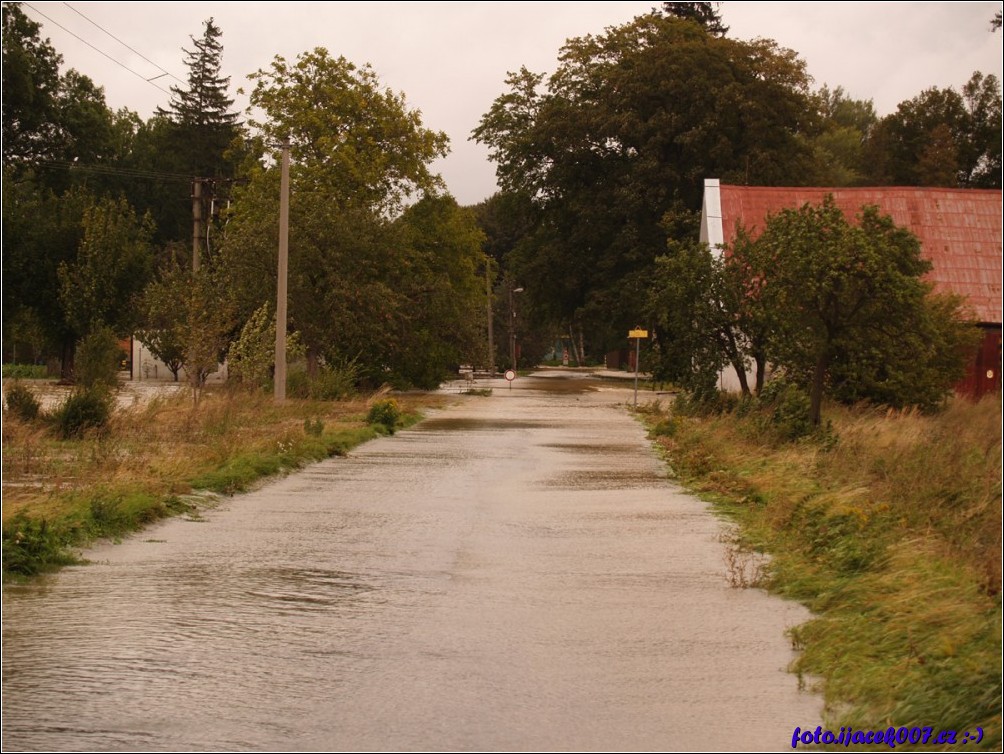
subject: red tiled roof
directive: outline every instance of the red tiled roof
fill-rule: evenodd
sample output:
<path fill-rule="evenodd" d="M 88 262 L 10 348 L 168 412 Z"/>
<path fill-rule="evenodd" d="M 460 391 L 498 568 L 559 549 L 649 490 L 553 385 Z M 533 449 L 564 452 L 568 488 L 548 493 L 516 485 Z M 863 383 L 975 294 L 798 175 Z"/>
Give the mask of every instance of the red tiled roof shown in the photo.
<path fill-rule="evenodd" d="M 1002 191 L 998 190 L 884 187 L 854 188 L 743 187 L 722 184 L 720 188 L 722 223 L 725 244 L 731 244 L 739 224 L 755 235 L 763 229 L 766 216 L 787 208 L 799 208 L 808 203 L 820 205 L 827 194 L 833 194 L 836 205 L 853 221 L 865 205 L 877 205 L 882 213 L 889 215 L 898 226 L 909 228 L 921 241 L 922 255 L 934 265 L 927 277 L 934 283 L 936 290 L 953 292 L 965 296 L 976 320 L 985 323 L 1002 323 Z"/>

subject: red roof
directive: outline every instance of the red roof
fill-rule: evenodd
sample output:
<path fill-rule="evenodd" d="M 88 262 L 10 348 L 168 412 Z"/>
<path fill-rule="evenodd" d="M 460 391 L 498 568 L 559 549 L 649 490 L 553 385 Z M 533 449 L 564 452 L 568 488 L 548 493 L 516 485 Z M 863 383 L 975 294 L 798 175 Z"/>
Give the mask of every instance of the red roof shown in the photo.
<path fill-rule="evenodd" d="M 865 205 L 877 205 L 882 213 L 889 215 L 898 226 L 909 228 L 920 239 L 923 257 L 931 261 L 933 268 L 927 277 L 934 283 L 936 290 L 953 292 L 965 296 L 976 320 L 985 323 L 1002 323 L 1002 190 L 983 190 L 887 187 L 849 188 L 746 187 L 722 184 L 720 188 L 722 227 L 725 244 L 731 244 L 739 224 L 755 235 L 763 228 L 766 216 L 788 208 L 799 208 L 808 203 L 820 205 L 827 194 L 832 194 L 836 204 L 848 218 L 854 219 Z"/>

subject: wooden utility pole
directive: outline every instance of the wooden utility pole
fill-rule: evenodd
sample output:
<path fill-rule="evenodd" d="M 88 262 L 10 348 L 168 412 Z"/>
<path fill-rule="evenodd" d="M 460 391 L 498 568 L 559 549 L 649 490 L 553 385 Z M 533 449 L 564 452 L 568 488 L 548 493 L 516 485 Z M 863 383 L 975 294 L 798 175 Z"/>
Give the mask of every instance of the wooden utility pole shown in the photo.
<path fill-rule="evenodd" d="M 196 177 L 192 182 L 193 248 L 192 266 L 193 272 L 197 273 L 200 267 L 201 247 L 201 241 L 203 234 L 203 214 L 202 197 L 203 179 Z"/>
<path fill-rule="evenodd" d="M 286 396 L 286 348 L 287 302 L 288 238 L 289 212 L 289 175 L 290 145 L 288 139 L 282 145 L 279 230 L 278 276 L 277 295 L 274 388 L 274 399 L 276 403 L 284 403 Z"/>

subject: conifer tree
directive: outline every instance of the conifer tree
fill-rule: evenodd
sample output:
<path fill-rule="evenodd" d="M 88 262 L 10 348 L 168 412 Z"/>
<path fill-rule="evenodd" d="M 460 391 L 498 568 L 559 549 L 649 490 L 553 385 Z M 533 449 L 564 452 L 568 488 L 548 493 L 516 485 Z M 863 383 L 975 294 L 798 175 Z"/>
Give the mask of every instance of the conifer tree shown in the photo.
<path fill-rule="evenodd" d="M 167 109 L 158 108 L 158 115 L 167 119 L 172 123 L 177 146 L 185 164 L 184 168 L 194 175 L 209 177 L 231 173 L 224 154 L 239 129 L 238 115 L 231 110 L 234 100 L 227 95 L 230 77 L 221 75 L 222 57 L 221 30 L 211 18 L 204 22 L 205 28 L 202 38 L 191 37 L 195 49 L 184 51 L 186 55 L 185 64 L 189 71 L 187 87 L 171 86 L 172 97 Z"/>

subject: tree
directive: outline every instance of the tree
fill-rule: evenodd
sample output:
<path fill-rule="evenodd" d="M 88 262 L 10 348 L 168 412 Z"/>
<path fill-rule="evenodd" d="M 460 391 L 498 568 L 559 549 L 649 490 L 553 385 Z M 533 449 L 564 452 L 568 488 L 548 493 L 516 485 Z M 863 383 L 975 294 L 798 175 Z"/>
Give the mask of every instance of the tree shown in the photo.
<path fill-rule="evenodd" d="M 525 69 L 507 77 L 508 92 L 497 98 L 474 132 L 475 139 L 489 146 L 502 189 L 531 201 L 535 211 L 534 227 L 512 256 L 512 272 L 544 317 L 566 329 L 574 320 L 591 332 L 592 350 L 603 350 L 623 341 L 623 332 L 635 324 L 653 260 L 666 250 L 667 235 L 661 223 L 667 212 L 693 211 L 701 207 L 703 178 L 713 176 L 741 183 L 796 184 L 811 176 L 812 154 L 806 137 L 818 128 L 804 64 L 794 53 L 766 40 L 743 42 L 715 36 L 694 23 L 653 13 L 597 36 L 570 40 L 561 51 L 559 70 L 548 80 Z"/>
<path fill-rule="evenodd" d="M 710 251 L 708 245 L 691 240 L 686 242 L 670 241 L 667 254 L 657 259 L 648 295 L 649 314 L 655 325 L 653 344 L 659 364 L 658 373 L 661 378 L 671 380 L 700 396 L 717 389 L 716 383 L 723 366 L 730 365 L 735 371 L 743 394 L 760 393 L 765 379 L 767 323 L 758 290 L 760 281 L 750 272 L 755 261 L 749 258 L 749 239 L 740 232 L 739 239 L 727 255 Z M 751 391 L 746 374 L 752 365 L 755 369 L 756 381 Z"/>
<path fill-rule="evenodd" d="M 408 274 L 401 280 L 407 301 L 408 316 L 402 320 L 404 329 L 399 338 L 401 348 L 396 359 L 403 377 L 410 383 L 424 387 L 436 387 L 445 375 L 447 368 L 464 363 L 487 364 L 486 310 L 487 296 L 482 271 L 487 261 L 481 250 L 484 237 L 471 210 L 459 207 L 453 197 L 427 196 L 405 211 L 400 221 L 403 242 L 407 248 Z"/>
<path fill-rule="evenodd" d="M 227 287 L 225 270 L 211 264 L 203 265 L 198 272 L 194 272 L 183 254 L 165 261 L 154 279 L 144 290 L 139 304 L 140 320 L 136 335 L 154 356 L 166 364 L 177 382 L 181 368 L 185 369 L 192 385 L 194 399 L 197 404 L 207 377 L 216 371 L 226 354 L 230 343 L 239 327 L 234 299 Z"/>
<path fill-rule="evenodd" d="M 48 40 L 39 38 L 40 25 L 27 17 L 20 8 L 20 3 L 2 3 L 3 36 L 3 153 L 5 166 L 17 163 L 32 163 L 55 156 L 58 142 L 57 110 L 60 85 L 59 67 L 62 60 Z"/>
<path fill-rule="evenodd" d="M 945 364 L 958 364 L 959 346 L 954 337 L 961 317 L 950 301 L 929 299 L 930 286 L 920 279 L 931 267 L 920 255 L 920 243 L 912 233 L 897 226 L 874 207 L 863 208 L 856 225 L 851 225 L 830 196 L 819 206 L 808 205 L 769 217 L 762 235 L 754 241 L 743 239 L 737 244 L 751 260 L 751 281 L 758 283 L 758 298 L 769 324 L 768 351 L 770 361 L 809 388 L 812 422 L 818 424 L 825 389 L 844 384 L 843 396 L 883 398 L 890 402 L 910 402 L 916 395 L 900 390 L 921 375 L 926 383 L 924 403 L 947 394 L 958 375 Z M 931 339 L 925 348 L 901 354 L 905 339 L 916 346 L 916 337 Z"/>
<path fill-rule="evenodd" d="M 848 97 L 841 86 L 831 90 L 825 84 L 816 94 L 821 120 L 821 131 L 811 139 L 814 156 L 814 184 L 828 186 L 853 186 L 863 184 L 869 171 L 865 153 L 865 146 L 878 120 L 871 100 L 855 100 Z"/>
<path fill-rule="evenodd" d="M 84 335 L 101 327 L 108 327 L 120 336 L 127 335 L 136 322 L 137 299 L 148 282 L 152 269 L 152 257 L 149 240 L 152 230 L 149 219 L 139 219 L 126 200 L 101 199 L 83 212 L 81 243 L 75 259 L 61 263 L 58 270 L 60 298 L 67 323 L 76 334 Z"/>
<path fill-rule="evenodd" d="M 190 265 L 171 261 L 159 271 L 156 277 L 144 290 L 140 304 L 140 324 L 135 334 L 154 356 L 166 365 L 172 374 L 174 381 L 178 381 L 180 372 L 186 361 L 187 309 L 188 297 L 192 288 Z"/>
<path fill-rule="evenodd" d="M 872 181 L 887 185 L 935 185 L 970 188 L 997 188 L 1001 186 L 1001 150 L 1002 104 L 1000 84 L 996 77 L 975 72 L 960 93 L 951 88 L 926 90 L 916 97 L 898 104 L 897 111 L 879 121 L 869 141 L 867 155 Z"/>
<path fill-rule="evenodd" d="M 291 144 L 300 190 L 328 192 L 342 203 L 351 202 L 391 215 L 399 213 L 405 200 L 422 191 L 442 186 L 442 181 L 429 170 L 428 163 L 448 153 L 446 134 L 423 128 L 419 111 L 408 110 L 404 96 L 382 89 L 371 66 L 358 67 L 341 57 L 334 59 L 322 47 L 298 56 L 294 65 L 277 55 L 269 70 L 260 70 L 248 77 L 256 83 L 250 96 L 251 108 L 265 112 L 265 120 L 249 119 L 249 123 L 266 142 L 277 144 L 288 138 Z"/>
<path fill-rule="evenodd" d="M 17 328 L 17 324 L 33 324 L 42 334 L 47 354 L 60 354 L 62 361 L 62 373 L 65 378 L 71 377 L 73 348 L 80 334 L 69 325 L 63 305 L 59 269 L 64 265 L 73 263 L 81 244 L 83 214 L 95 201 L 93 195 L 79 186 L 59 195 L 33 181 L 13 178 L 13 169 L 5 168 L 3 197 L 3 318 L 5 339 L 19 339 L 28 335 Z"/>
<path fill-rule="evenodd" d="M 695 21 L 710 34 L 717 36 L 723 36 L 728 33 L 729 27 L 723 25 L 721 17 L 716 6 L 720 6 L 720 3 L 704 2 L 662 2 L 662 10 L 666 15 L 682 19 Z"/>
<path fill-rule="evenodd" d="M 445 270 L 429 262 L 439 254 L 463 264 L 456 272 L 462 274 L 468 262 L 451 237 L 464 235 L 465 220 L 457 220 L 447 208 L 440 207 L 444 229 L 441 237 L 426 239 L 401 212 L 409 199 L 433 192 L 442 181 L 429 170 L 429 163 L 446 152 L 446 135 L 423 128 L 419 114 L 408 109 L 404 97 L 382 89 L 372 69 L 330 57 L 323 48 L 300 55 L 293 64 L 278 56 L 269 69 L 255 73 L 250 105 L 265 117 L 249 121 L 261 143 L 277 144 L 288 137 L 292 153 L 290 219 L 289 296 L 289 326 L 300 333 L 312 374 L 322 364 L 356 363 L 364 380 L 379 384 L 389 379 L 417 379 L 427 373 L 423 362 L 405 363 L 404 353 L 435 362 L 442 353 L 437 349 L 417 354 L 409 351 L 416 324 L 423 321 L 425 303 L 420 294 L 438 295 Z M 244 318 L 275 296 L 279 179 L 274 152 L 271 159 L 250 167 L 248 185 L 238 190 L 219 258 Z M 450 344 L 451 332 L 437 327 L 430 335 Z M 420 212 L 415 208 L 405 213 L 417 222 Z M 479 236 L 472 253 L 479 254 Z"/>
<path fill-rule="evenodd" d="M 212 17 L 205 21 L 203 36 L 199 39 L 191 37 L 194 49 L 184 50 L 186 57 L 184 63 L 188 70 L 188 88 L 171 86 L 172 95 L 168 109 L 158 108 L 157 113 L 175 126 L 171 133 L 175 148 L 180 150 L 182 168 L 193 176 L 208 177 L 232 174 L 232 165 L 225 159 L 225 153 L 239 132 L 238 114 L 230 111 L 234 100 L 228 96 L 230 77 L 221 75 L 223 46 L 220 40 L 222 33 Z"/>
<path fill-rule="evenodd" d="M 113 114 L 106 105 L 103 90 L 87 77 L 72 69 L 61 75 L 59 70 L 62 60 L 48 40 L 39 38 L 40 26 L 23 14 L 18 3 L 4 3 L 2 8 L 3 22 L 3 144 L 4 166 L 12 169 L 11 176 L 21 181 L 31 175 L 48 187 L 62 192 L 71 184 L 71 168 L 117 158 Z"/>

